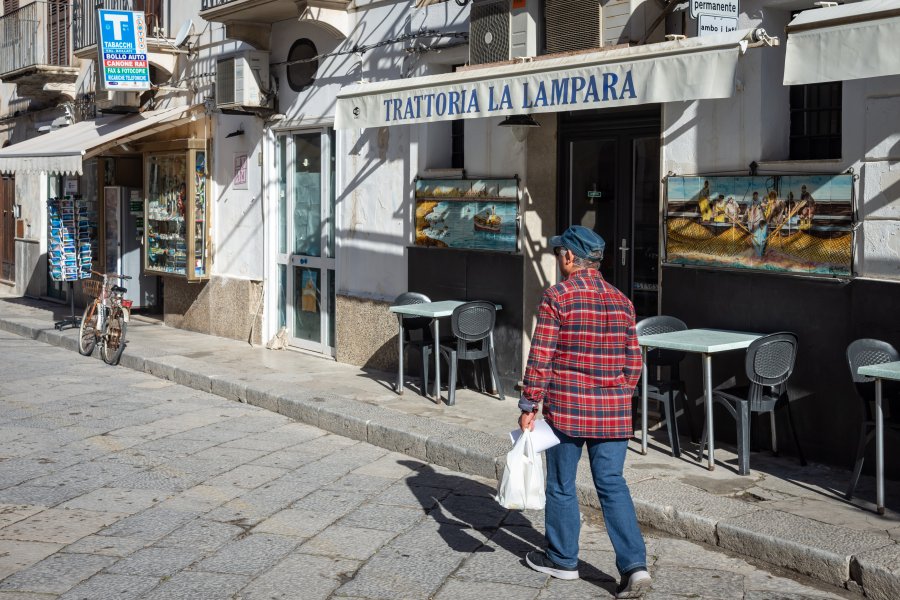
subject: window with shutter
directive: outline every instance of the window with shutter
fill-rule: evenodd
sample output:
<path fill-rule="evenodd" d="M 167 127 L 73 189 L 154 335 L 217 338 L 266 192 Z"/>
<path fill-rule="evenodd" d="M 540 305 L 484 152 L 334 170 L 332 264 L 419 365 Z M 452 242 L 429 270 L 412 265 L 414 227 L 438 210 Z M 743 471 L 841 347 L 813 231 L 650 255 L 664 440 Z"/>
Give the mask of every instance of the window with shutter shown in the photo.
<path fill-rule="evenodd" d="M 19 0 L 3 0 L 3 14 L 8 14 L 13 11 L 17 10 L 19 7 Z"/>
<path fill-rule="evenodd" d="M 138 11 L 143 11 L 145 14 L 145 21 L 151 36 L 155 36 L 157 28 L 165 26 L 162 14 L 162 0 L 134 0 L 133 10 Z"/>
<path fill-rule="evenodd" d="M 69 37 L 70 25 L 68 0 L 48 0 L 47 5 L 47 27 L 48 53 L 46 62 L 51 65 L 68 66 L 70 49 Z"/>

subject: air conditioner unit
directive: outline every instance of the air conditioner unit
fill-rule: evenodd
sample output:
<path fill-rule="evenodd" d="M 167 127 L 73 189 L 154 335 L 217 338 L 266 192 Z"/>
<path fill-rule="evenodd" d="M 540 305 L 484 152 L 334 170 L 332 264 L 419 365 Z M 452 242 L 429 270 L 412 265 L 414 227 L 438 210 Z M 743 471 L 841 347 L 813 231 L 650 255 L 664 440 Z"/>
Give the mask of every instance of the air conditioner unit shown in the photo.
<path fill-rule="evenodd" d="M 546 0 L 543 14 L 546 53 L 575 52 L 616 45 L 636 43 L 642 40 L 647 42 L 662 41 L 666 30 L 662 26 L 651 32 L 647 31 L 663 9 L 656 0 Z"/>
<path fill-rule="evenodd" d="M 111 101 L 113 106 L 119 107 L 138 108 L 140 105 L 140 100 L 141 92 L 135 91 L 113 91 Z"/>
<path fill-rule="evenodd" d="M 512 60 L 513 58 L 535 56 L 541 53 L 541 38 L 539 34 L 541 1 L 537 0 L 525 0 L 520 8 L 511 8 L 510 0 L 474 0 L 470 10 L 469 65 L 482 64 Z"/>
<path fill-rule="evenodd" d="M 140 103 L 141 91 L 97 91 L 95 97 L 95 102 L 98 109 L 107 112 L 136 112 L 140 107 Z"/>
<path fill-rule="evenodd" d="M 246 51 L 217 61 L 216 76 L 216 104 L 219 109 L 226 109 L 239 110 L 266 107 L 269 82 L 269 53 L 264 51 Z"/>
<path fill-rule="evenodd" d="M 564 52 L 578 51 L 603 47 L 601 36 L 601 24 L 603 13 L 600 0 L 546 0 L 544 19 L 546 49 L 549 54 Z M 620 0 L 611 0 L 606 4 L 615 5 L 621 4 Z"/>

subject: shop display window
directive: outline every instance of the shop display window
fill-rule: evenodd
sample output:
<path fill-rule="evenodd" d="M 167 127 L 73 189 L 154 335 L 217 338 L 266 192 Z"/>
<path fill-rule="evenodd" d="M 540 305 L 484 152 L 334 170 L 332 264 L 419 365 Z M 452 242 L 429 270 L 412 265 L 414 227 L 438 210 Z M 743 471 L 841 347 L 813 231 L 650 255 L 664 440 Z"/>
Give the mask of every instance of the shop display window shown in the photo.
<path fill-rule="evenodd" d="M 190 280 L 206 279 L 209 275 L 209 209 L 207 193 L 207 154 L 204 149 L 170 152 L 148 153 L 145 160 L 146 191 L 147 195 L 145 222 L 146 226 L 145 269 L 148 273 L 185 277 Z"/>

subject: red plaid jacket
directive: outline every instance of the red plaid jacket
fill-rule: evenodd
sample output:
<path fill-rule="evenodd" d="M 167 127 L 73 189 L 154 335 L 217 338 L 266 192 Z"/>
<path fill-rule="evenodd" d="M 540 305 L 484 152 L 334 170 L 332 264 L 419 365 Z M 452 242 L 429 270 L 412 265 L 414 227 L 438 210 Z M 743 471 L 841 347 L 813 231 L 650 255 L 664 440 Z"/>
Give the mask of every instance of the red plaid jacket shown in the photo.
<path fill-rule="evenodd" d="M 564 281 L 546 290 L 543 296 L 524 378 L 524 389 L 520 405 L 525 411 L 543 401 L 543 413 L 547 422 L 569 436 L 588 438 L 627 438 L 632 436 L 632 395 L 641 375 L 641 356 L 635 331 L 634 309 L 631 301 L 593 269 L 580 269 Z"/>

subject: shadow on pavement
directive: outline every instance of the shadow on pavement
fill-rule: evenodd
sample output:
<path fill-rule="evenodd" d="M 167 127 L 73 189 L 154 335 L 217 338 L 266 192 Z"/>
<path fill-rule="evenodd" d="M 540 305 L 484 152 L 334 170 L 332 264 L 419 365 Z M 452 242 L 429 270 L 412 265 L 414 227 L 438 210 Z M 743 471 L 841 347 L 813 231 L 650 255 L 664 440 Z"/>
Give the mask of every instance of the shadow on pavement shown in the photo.
<path fill-rule="evenodd" d="M 492 553 L 498 548 L 509 554 L 508 565 L 502 565 L 503 555 L 497 557 L 496 568 L 513 572 L 515 563 L 530 570 L 523 559 L 528 551 L 544 548 L 545 542 L 544 535 L 534 527 L 533 519 L 543 519 L 543 511 L 511 511 L 500 506 L 494 498 L 496 489 L 465 477 L 437 471 L 430 465 L 412 460 L 400 460 L 399 464 L 412 470 L 416 473 L 406 479 L 406 483 L 425 511 L 439 526 L 438 532 L 451 550 L 467 553 Z M 580 577 L 609 592 L 615 590 L 615 577 L 581 560 L 579 567 Z M 474 534 L 475 531 L 488 539 L 487 543 Z"/>

